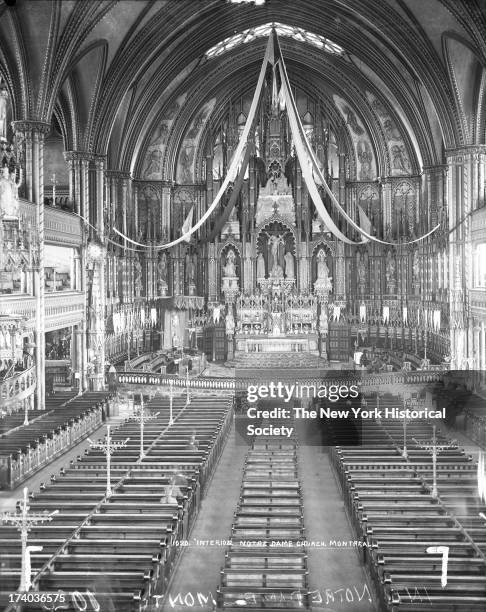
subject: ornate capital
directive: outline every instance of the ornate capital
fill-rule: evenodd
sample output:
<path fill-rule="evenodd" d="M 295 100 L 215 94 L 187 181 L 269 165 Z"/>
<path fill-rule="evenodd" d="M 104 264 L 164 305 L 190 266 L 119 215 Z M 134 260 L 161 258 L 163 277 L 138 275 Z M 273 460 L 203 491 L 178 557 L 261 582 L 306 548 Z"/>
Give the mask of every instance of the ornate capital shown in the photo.
<path fill-rule="evenodd" d="M 51 124 L 45 122 L 30 120 L 19 120 L 11 122 L 11 124 L 15 134 L 24 134 L 28 133 L 47 134 L 51 131 Z"/>
<path fill-rule="evenodd" d="M 67 162 L 72 161 L 93 161 L 97 156 L 91 153 L 84 151 L 64 151 L 64 157 Z"/>
<path fill-rule="evenodd" d="M 131 179 L 131 173 L 129 172 L 118 170 L 111 170 L 106 169 L 105 174 L 107 178 L 120 179 L 120 180 L 127 179 Z"/>

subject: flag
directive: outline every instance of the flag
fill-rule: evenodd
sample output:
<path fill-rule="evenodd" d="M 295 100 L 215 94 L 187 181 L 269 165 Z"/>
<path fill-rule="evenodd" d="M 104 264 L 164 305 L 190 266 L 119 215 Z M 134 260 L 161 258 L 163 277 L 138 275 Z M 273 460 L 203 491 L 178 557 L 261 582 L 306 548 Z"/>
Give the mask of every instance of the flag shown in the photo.
<path fill-rule="evenodd" d="M 193 217 L 194 205 L 193 205 L 190 210 L 182 226 L 182 236 L 183 236 L 189 232 L 192 227 L 193 223 Z M 190 242 L 190 237 L 183 238 L 186 242 Z"/>
<path fill-rule="evenodd" d="M 275 111 L 273 112 L 277 111 L 279 104 L 279 96 L 277 86 L 277 80 L 275 64 L 273 65 L 272 86 L 272 109 Z"/>
<path fill-rule="evenodd" d="M 386 325 L 389 322 L 390 310 L 389 306 L 383 306 L 383 321 Z"/>
<path fill-rule="evenodd" d="M 286 107 L 285 97 L 282 86 L 280 88 L 278 96 L 278 98 L 281 112 L 282 111 L 284 111 Z"/>
<path fill-rule="evenodd" d="M 371 235 L 371 231 L 372 227 L 371 223 L 368 217 L 360 205 L 358 205 L 359 219 L 359 223 L 362 230 L 368 234 Z"/>

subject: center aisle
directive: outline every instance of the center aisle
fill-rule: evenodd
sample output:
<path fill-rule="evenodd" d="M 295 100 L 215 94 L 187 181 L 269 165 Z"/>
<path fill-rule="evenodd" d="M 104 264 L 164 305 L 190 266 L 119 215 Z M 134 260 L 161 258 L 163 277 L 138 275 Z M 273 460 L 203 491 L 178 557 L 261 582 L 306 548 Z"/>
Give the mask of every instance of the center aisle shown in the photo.
<path fill-rule="evenodd" d="M 353 544 L 356 539 L 346 517 L 344 502 L 333 473 L 328 454 L 322 446 L 310 446 L 303 443 L 302 421 L 296 421 L 297 437 L 301 438 L 298 457 L 300 479 L 303 493 L 307 545 L 309 575 L 310 601 L 313 610 L 348 612 L 378 612 L 378 604 L 375 600 L 363 568 L 358 557 L 359 552 Z"/>
<path fill-rule="evenodd" d="M 233 425 L 212 480 L 201 505 L 189 542 L 174 573 L 167 595 L 161 608 L 161 612 L 189 610 L 193 599 L 198 610 L 212 610 L 212 602 L 220 576 L 220 569 L 224 562 L 225 542 L 229 539 L 235 508 L 239 497 L 244 460 L 249 447 L 243 445 L 237 445 L 234 424 Z M 221 541 L 221 545 L 197 545 L 195 541 Z M 208 598 L 206 605 L 202 604 L 206 598 Z"/>

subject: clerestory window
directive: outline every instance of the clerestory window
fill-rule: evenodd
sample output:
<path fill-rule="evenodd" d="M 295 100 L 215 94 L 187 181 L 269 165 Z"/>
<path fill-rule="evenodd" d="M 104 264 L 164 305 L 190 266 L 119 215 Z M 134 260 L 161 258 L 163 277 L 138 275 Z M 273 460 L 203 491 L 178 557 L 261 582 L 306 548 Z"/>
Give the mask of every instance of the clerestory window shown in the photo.
<path fill-rule="evenodd" d="M 218 56 L 233 48 L 238 45 L 248 43 L 258 37 L 267 37 L 270 33 L 273 26 L 278 35 L 290 37 L 301 42 L 306 42 L 331 54 L 340 55 L 344 54 L 344 49 L 339 45 L 320 35 L 316 34 L 295 26 L 291 26 L 276 22 L 272 22 L 257 27 L 248 29 L 225 39 L 216 44 L 205 53 L 206 57 L 211 58 Z"/>

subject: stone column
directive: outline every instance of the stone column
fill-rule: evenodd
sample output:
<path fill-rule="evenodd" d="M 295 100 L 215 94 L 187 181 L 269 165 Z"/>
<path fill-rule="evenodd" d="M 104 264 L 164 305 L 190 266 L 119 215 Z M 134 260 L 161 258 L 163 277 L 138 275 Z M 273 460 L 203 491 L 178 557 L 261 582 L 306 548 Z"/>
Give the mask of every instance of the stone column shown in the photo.
<path fill-rule="evenodd" d="M 392 209 L 392 186 L 390 180 L 384 180 L 382 183 L 382 198 L 381 198 L 383 214 L 383 226 L 384 236 L 386 237 L 391 230 L 392 221 L 392 217 L 391 213 Z M 391 232 L 389 235 L 391 236 Z"/>
<path fill-rule="evenodd" d="M 463 369 L 474 357 L 474 342 L 472 328 L 472 317 L 469 298 L 469 294 L 473 279 L 473 261 L 471 223 L 470 213 L 481 204 L 483 194 L 479 184 L 486 146 L 471 146 L 458 149 L 450 150 L 446 152 L 448 166 L 447 197 L 449 213 L 449 294 L 451 329 L 451 352 L 454 358 L 451 367 Z"/>
<path fill-rule="evenodd" d="M 45 245 L 44 234 L 44 136 L 50 132 L 50 124 L 36 121 L 16 121 L 12 124 L 16 137 L 16 141 L 21 153 L 20 158 L 25 161 L 26 191 L 28 196 L 36 205 L 37 247 L 36 261 L 36 373 L 37 385 L 36 390 L 37 410 L 45 410 L 45 295 L 44 252 Z"/>
<path fill-rule="evenodd" d="M 92 302 L 91 306 L 94 314 L 93 329 L 89 329 L 91 344 L 91 348 L 94 352 L 96 359 L 95 361 L 97 369 L 95 373 L 94 382 L 95 390 L 101 390 L 105 388 L 105 341 L 106 291 L 106 267 L 107 263 L 106 250 L 102 249 L 98 254 L 98 258 L 94 260 L 95 272 L 93 279 L 92 294 Z M 100 242 L 104 244 L 105 233 L 104 232 L 104 195 L 105 191 L 104 180 L 104 174 L 105 158 L 101 156 L 95 156 L 96 180 L 96 228 Z"/>
<path fill-rule="evenodd" d="M 162 181 L 162 187 L 161 218 L 161 236 L 162 242 L 166 242 L 170 240 L 171 228 L 171 197 L 173 185 L 172 181 Z"/>
<path fill-rule="evenodd" d="M 337 249 L 336 272 L 336 278 L 332 280 L 334 280 L 334 287 L 335 295 L 337 300 L 345 300 L 345 268 L 344 247 L 344 243 L 340 241 L 337 241 Z"/>
<path fill-rule="evenodd" d="M 208 254 L 208 298 L 211 303 L 217 300 L 217 267 L 216 248 L 216 244 L 210 243 L 208 246 L 209 249 Z M 174 294 L 175 296 L 175 289 Z"/>

